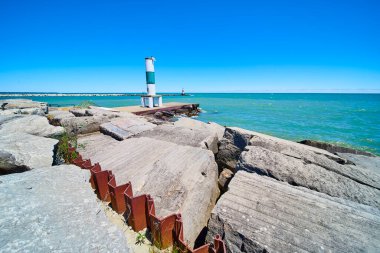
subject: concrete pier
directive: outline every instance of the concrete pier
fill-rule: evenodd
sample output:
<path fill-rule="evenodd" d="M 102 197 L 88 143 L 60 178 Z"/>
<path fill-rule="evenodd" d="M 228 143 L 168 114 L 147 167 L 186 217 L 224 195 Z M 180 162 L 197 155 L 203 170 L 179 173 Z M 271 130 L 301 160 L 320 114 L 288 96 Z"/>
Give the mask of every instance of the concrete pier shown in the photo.
<path fill-rule="evenodd" d="M 151 108 L 138 106 L 115 107 L 114 110 L 120 111 L 124 111 L 133 113 L 137 115 L 144 115 L 153 114 L 160 111 L 176 111 L 182 109 L 187 109 L 191 107 L 195 109 L 199 107 L 199 104 L 185 103 L 174 102 L 164 103 L 161 107 L 155 107 Z"/>

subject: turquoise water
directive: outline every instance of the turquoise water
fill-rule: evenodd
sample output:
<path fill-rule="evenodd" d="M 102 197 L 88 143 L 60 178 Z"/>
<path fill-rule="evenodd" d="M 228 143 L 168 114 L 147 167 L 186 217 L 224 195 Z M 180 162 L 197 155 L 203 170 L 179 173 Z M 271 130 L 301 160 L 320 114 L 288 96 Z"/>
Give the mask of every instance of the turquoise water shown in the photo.
<path fill-rule="evenodd" d="M 180 102 L 199 103 L 204 112 L 199 115 L 198 119 L 206 122 L 213 121 L 226 126 L 236 126 L 269 134 L 288 139 L 297 141 L 305 139 L 321 140 L 366 150 L 380 154 L 380 94 L 249 94 L 200 94 L 184 97 L 164 97 L 164 103 L 173 101 Z M 140 97 L 108 97 L 27 97 L 31 99 L 47 102 L 53 105 L 66 106 L 78 104 L 84 100 L 91 100 L 100 106 L 111 107 L 134 105 L 139 105 Z"/>

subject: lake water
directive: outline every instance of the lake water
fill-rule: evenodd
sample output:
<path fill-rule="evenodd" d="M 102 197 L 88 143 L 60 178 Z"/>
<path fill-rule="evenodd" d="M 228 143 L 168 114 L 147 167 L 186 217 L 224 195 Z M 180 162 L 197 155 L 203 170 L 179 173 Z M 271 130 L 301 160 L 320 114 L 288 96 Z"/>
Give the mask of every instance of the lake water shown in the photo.
<path fill-rule="evenodd" d="M 195 93 L 190 96 L 180 97 L 164 97 L 164 103 L 173 101 L 180 102 L 199 103 L 203 111 L 197 119 L 207 122 L 213 121 L 226 126 L 236 126 L 269 134 L 279 137 L 297 141 L 305 139 L 319 140 L 357 148 L 380 154 L 380 94 L 260 94 L 238 94 L 234 93 L 216 94 Z M 139 97 L 118 97 L 107 96 L 103 97 L 22 97 L 39 101 L 43 101 L 55 106 L 66 106 L 75 105 L 85 100 L 91 100 L 100 106 L 113 107 L 132 105 L 137 105 L 141 102 Z"/>

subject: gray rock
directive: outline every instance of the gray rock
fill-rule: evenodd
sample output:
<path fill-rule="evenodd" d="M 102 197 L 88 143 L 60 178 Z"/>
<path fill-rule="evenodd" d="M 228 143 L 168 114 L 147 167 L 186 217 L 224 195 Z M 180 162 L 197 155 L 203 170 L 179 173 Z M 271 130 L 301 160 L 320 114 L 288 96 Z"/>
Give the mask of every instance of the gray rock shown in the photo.
<path fill-rule="evenodd" d="M 62 165 L 58 166 L 36 169 L 25 173 L 2 176 L 0 186 L 0 214 L 0 252 L 131 252 L 122 231 L 109 221 L 89 184 L 89 172 L 72 165 Z"/>
<path fill-rule="evenodd" d="M 108 117 L 100 116 L 94 116 L 96 117 L 89 116 L 86 116 L 82 117 L 66 117 L 61 119 L 60 122 L 61 126 L 65 128 L 67 132 L 74 134 L 84 134 L 96 132 L 100 130 L 100 125 L 109 121 Z"/>
<path fill-rule="evenodd" d="M 374 173 L 379 174 L 380 172 L 380 157 L 377 156 L 371 157 L 366 156 L 347 153 L 337 153 L 337 155 L 353 163 L 355 165 L 347 165 L 351 167 L 355 166 L 359 167 L 359 170 L 370 170 Z"/>
<path fill-rule="evenodd" d="M 144 117 L 148 120 L 147 121 L 153 124 L 158 125 L 168 124 L 169 123 L 165 120 L 161 119 L 157 117 L 156 119 L 155 115 L 153 118 L 151 115 L 147 115 Z"/>
<path fill-rule="evenodd" d="M 0 115 L 0 125 L 4 124 L 5 123 L 13 120 L 19 118 L 23 117 L 23 115 L 12 114 L 10 115 Z"/>
<path fill-rule="evenodd" d="M 360 150 L 357 150 L 352 148 L 344 147 L 328 143 L 324 142 L 317 141 L 311 140 L 302 140 L 304 141 L 300 141 L 299 143 L 310 146 L 326 150 L 332 153 L 348 153 L 352 154 L 363 155 L 372 157 L 376 156 L 372 154 L 372 153 Z"/>
<path fill-rule="evenodd" d="M 216 156 L 216 160 L 220 168 L 224 167 L 229 169 L 234 172 L 236 167 L 236 165 L 241 153 L 248 144 L 253 135 L 253 132 L 246 130 L 238 128 L 229 128 L 229 127 L 225 129 L 224 136 L 220 141 L 218 154 Z"/>
<path fill-rule="evenodd" d="M 60 126 L 61 124 L 62 119 L 67 118 L 71 118 L 75 117 L 75 115 L 68 111 L 60 110 L 50 110 L 48 116 L 47 114 L 48 119 L 51 124 L 56 126 Z"/>
<path fill-rule="evenodd" d="M 331 196 L 339 197 L 380 208 L 380 190 L 358 182 L 353 180 L 348 177 L 325 168 L 298 158 L 288 156 L 257 146 L 246 146 L 247 150 L 242 153 L 238 164 L 237 169 L 269 176 L 281 181 L 287 182 L 293 185 L 302 186 L 314 190 L 325 193 Z"/>
<path fill-rule="evenodd" d="M 0 135 L 0 174 L 6 174 L 16 172 L 21 172 L 23 171 L 41 167 L 51 166 L 53 162 L 53 154 L 54 147 L 58 142 L 58 140 L 36 136 L 20 132 L 10 133 L 6 133 L 2 132 Z"/>
<path fill-rule="evenodd" d="M 10 109 L 2 111 L 0 111 L 0 115 L 11 115 L 15 114 L 24 115 L 38 115 L 43 116 L 45 115 L 45 111 L 41 108 L 26 108 L 24 109 Z"/>
<path fill-rule="evenodd" d="M 15 133 L 26 133 L 39 136 L 46 137 L 60 137 L 64 132 L 64 128 L 50 125 L 46 117 L 35 115 L 27 115 L 29 116 L 19 117 L 15 118 L 0 125 L 0 134 Z"/>
<path fill-rule="evenodd" d="M 219 176 L 218 183 L 219 188 L 221 191 L 222 192 L 226 192 L 228 188 L 228 185 L 232 178 L 234 174 L 231 170 L 227 169 L 223 169 Z"/>
<path fill-rule="evenodd" d="M 71 109 L 68 111 L 74 115 L 74 116 L 79 117 L 90 116 L 86 114 L 86 109 L 74 108 L 72 109 Z"/>
<path fill-rule="evenodd" d="M 342 158 L 327 151 L 290 141 L 254 132 L 252 132 L 254 135 L 250 141 L 250 145 L 262 147 L 266 149 L 280 154 L 291 160 L 291 158 L 298 159 L 307 164 L 313 164 L 326 170 L 331 171 L 348 178 L 361 184 L 367 185 L 375 188 L 380 189 L 380 173 L 374 173 L 372 170 L 361 167 L 353 166 L 346 166 L 352 164 L 346 159 Z"/>
<path fill-rule="evenodd" d="M 178 212 L 182 214 L 184 225 L 184 235 L 186 240 L 193 243 L 200 232 L 207 224 L 212 209 L 216 200 L 219 195 L 219 191 L 217 183 L 218 177 L 218 172 L 213 153 L 205 149 L 182 145 L 178 145 L 170 142 L 143 137 L 139 138 L 132 138 L 122 141 L 106 149 L 102 149 L 97 152 L 93 151 L 99 149 L 96 142 L 88 142 L 84 149 L 81 153 L 84 158 L 91 158 L 92 162 L 100 162 L 102 168 L 110 169 L 116 177 L 117 184 L 123 184 L 131 180 L 135 196 L 136 195 L 148 193 L 154 198 L 156 210 L 156 214 L 161 217 Z"/>
<path fill-rule="evenodd" d="M 243 171 L 238 171 L 229 185 L 229 190 L 220 198 L 212 212 L 208 227 L 208 234 L 207 239 L 211 242 L 213 234 L 221 234 L 229 252 L 313 252 L 380 252 L 380 213 L 378 209 L 322 194 L 302 187 L 297 187 L 260 175 Z"/>
<path fill-rule="evenodd" d="M 34 101 L 27 99 L 8 99 L 4 100 L 0 100 L 0 105 L 2 110 L 17 109 L 25 109 L 38 108 L 42 109 L 43 112 L 46 113 L 48 112 L 48 108 L 47 103 L 43 102 Z"/>
<path fill-rule="evenodd" d="M 155 113 L 154 112 L 154 116 L 158 118 L 162 118 L 163 117 L 163 113 L 159 111 Z"/>
<path fill-rule="evenodd" d="M 110 110 L 110 109 L 98 107 L 84 108 L 75 108 L 75 107 L 69 110 L 71 113 L 77 117 L 94 116 L 107 117 L 111 119 L 111 118 L 115 118 L 120 116 L 120 114 L 119 112 Z"/>
<path fill-rule="evenodd" d="M 91 106 L 89 110 L 88 108 L 86 111 L 86 115 L 91 116 L 106 116 L 111 119 L 112 118 L 121 117 L 119 116 L 124 114 L 120 114 L 120 112 L 109 109 L 108 108 L 96 107 Z"/>
<path fill-rule="evenodd" d="M 218 140 L 220 140 L 224 137 L 225 127 L 213 122 L 206 123 L 196 120 L 186 117 L 182 117 L 175 121 L 174 124 L 176 126 L 185 127 L 187 128 L 208 131 L 216 134 L 218 138 Z"/>
<path fill-rule="evenodd" d="M 147 137 L 159 140 L 169 141 L 181 145 L 186 145 L 194 147 L 199 147 L 211 150 L 214 154 L 218 152 L 218 139 L 216 133 L 211 132 L 206 130 L 202 130 L 194 129 L 167 124 L 165 124 L 156 127 L 149 131 L 146 131 L 138 135 L 139 136 Z"/>
<path fill-rule="evenodd" d="M 109 149 L 110 149 L 116 146 L 119 142 L 110 136 L 102 134 L 98 132 L 95 133 L 83 135 L 78 136 L 78 149 L 77 149 L 81 154 L 84 153 L 89 157 L 93 157 L 95 154 L 105 152 Z"/>
<path fill-rule="evenodd" d="M 171 111 L 162 111 L 163 116 L 170 117 L 174 117 L 175 115 L 175 113 Z"/>
<path fill-rule="evenodd" d="M 333 163 L 345 164 L 347 161 L 336 155 L 325 150 L 306 145 L 283 139 L 275 137 L 252 131 L 247 131 L 252 134 L 252 138 L 250 140 L 249 145 L 260 146 L 283 154 L 289 156 L 298 157 L 296 158 L 304 157 L 312 162 L 319 163 L 324 166 L 329 166 Z"/>
<path fill-rule="evenodd" d="M 145 131 L 153 129 L 157 125 L 152 124 L 142 117 L 125 115 L 121 118 L 112 119 L 110 122 L 102 124 L 100 127 L 100 131 L 105 134 L 109 135 L 118 140 L 123 140 L 129 138 Z"/>

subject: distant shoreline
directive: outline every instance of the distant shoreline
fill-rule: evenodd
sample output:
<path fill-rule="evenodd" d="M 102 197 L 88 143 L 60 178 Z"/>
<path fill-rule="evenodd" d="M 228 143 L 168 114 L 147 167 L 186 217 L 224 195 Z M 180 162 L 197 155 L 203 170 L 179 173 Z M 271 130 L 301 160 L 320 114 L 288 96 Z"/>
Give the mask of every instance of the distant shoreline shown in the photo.
<path fill-rule="evenodd" d="M 133 96 L 138 96 L 147 95 L 144 93 L 94 93 L 0 93 L 0 97 L 77 97 L 84 96 L 88 97 L 101 96 Z M 176 93 L 172 93 L 174 94 L 159 94 L 157 95 L 168 96 L 191 96 L 188 94 L 184 94 L 184 95 Z"/>

